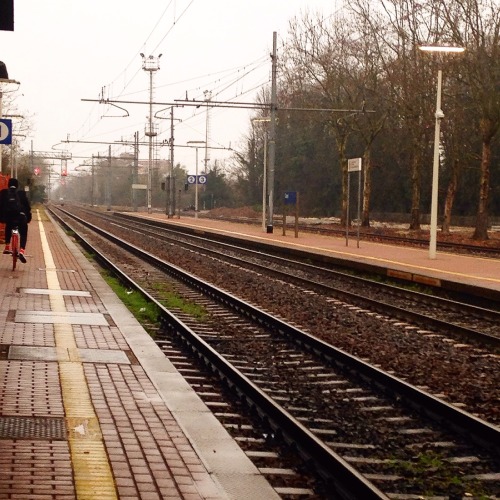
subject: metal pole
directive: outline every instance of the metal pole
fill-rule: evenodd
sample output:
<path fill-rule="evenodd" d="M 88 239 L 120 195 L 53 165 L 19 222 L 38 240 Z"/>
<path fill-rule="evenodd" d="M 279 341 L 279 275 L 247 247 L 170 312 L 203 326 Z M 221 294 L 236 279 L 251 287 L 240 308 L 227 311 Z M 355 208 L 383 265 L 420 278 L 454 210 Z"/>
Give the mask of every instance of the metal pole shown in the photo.
<path fill-rule="evenodd" d="M 198 218 L 199 196 L 198 182 L 199 164 L 199 144 L 204 144 L 206 150 L 206 141 L 199 141 L 195 140 L 193 141 L 188 141 L 187 144 L 191 147 L 195 147 L 196 152 L 195 175 L 195 218 Z M 207 160 L 207 153 L 205 153 L 205 163 Z M 191 144 L 195 144 L 195 146 L 190 146 Z"/>
<path fill-rule="evenodd" d="M 94 179 L 94 155 L 92 155 L 91 175 L 91 207 L 94 207 L 95 203 L 95 199 L 94 184 L 95 180 Z"/>
<path fill-rule="evenodd" d="M 274 179 L 275 157 L 276 114 L 277 102 L 276 74 L 277 70 L 276 55 L 277 32 L 273 32 L 273 43 L 272 66 L 271 106 L 270 115 L 271 120 L 270 123 L 269 148 L 269 161 L 268 182 L 269 196 L 268 200 L 269 206 L 267 226 L 267 233 L 273 233 L 273 219 L 274 205 L 273 201 L 274 197 Z"/>
<path fill-rule="evenodd" d="M 299 215 L 299 200 L 300 194 L 298 190 L 296 194 L 295 214 L 295 238 L 298 238 L 298 233 Z"/>
<path fill-rule="evenodd" d="M 205 142 L 205 146 L 204 169 L 204 173 L 207 174 L 208 162 L 209 160 L 208 153 L 210 134 L 210 110 L 209 103 L 211 99 L 212 92 L 208 90 L 204 92 L 206 103 L 207 101 L 206 119 Z"/>
<path fill-rule="evenodd" d="M 196 161 L 195 172 L 196 170 L 195 179 L 195 218 L 198 218 L 198 147 L 196 147 Z"/>
<path fill-rule="evenodd" d="M 149 139 L 149 150 L 147 180 L 147 205 L 148 213 L 152 213 L 152 167 L 153 145 L 152 115 L 153 111 L 153 71 L 149 71 L 150 77 L 150 88 L 149 117 L 149 131 L 148 135 Z"/>
<path fill-rule="evenodd" d="M 175 194 L 174 177 L 174 114 L 173 107 L 171 107 L 171 126 L 170 149 L 170 167 L 169 172 L 170 176 L 169 191 L 169 209 L 168 218 L 174 217 L 174 206 L 175 202 L 174 198 Z"/>
<path fill-rule="evenodd" d="M 434 152 L 432 178 L 432 193 L 431 206 L 430 229 L 429 259 L 436 259 L 437 235 L 437 223 L 438 201 L 439 164 L 440 125 L 440 123 L 444 115 L 441 109 L 442 70 L 438 70 L 437 95 L 436 103 L 435 124 Z"/>
<path fill-rule="evenodd" d="M 262 229 L 265 233 L 266 229 L 266 203 L 267 181 L 267 151 L 268 131 L 266 126 L 264 141 L 264 148 L 263 171 L 263 182 L 262 205 Z"/>
<path fill-rule="evenodd" d="M 348 246 L 349 234 L 349 227 L 350 209 L 349 211 L 350 205 L 350 174 L 348 171 L 347 188 L 347 197 L 346 218 L 346 223 L 345 221 L 346 227 L 346 246 Z"/>
<path fill-rule="evenodd" d="M 137 185 L 138 181 L 138 171 L 139 149 L 139 133 L 137 130 L 134 134 L 134 159 L 133 166 L 132 183 Z M 132 197 L 133 211 L 136 212 L 138 211 L 138 204 L 137 197 L 138 199 L 138 194 L 136 189 L 132 189 Z"/>
<path fill-rule="evenodd" d="M 361 195 L 361 177 L 362 171 L 360 168 L 358 175 L 358 200 L 357 221 L 357 248 L 359 248 L 360 232 L 360 222 L 361 214 L 360 216 Z"/>
<path fill-rule="evenodd" d="M 108 177 L 106 193 L 107 203 L 107 210 L 110 211 L 111 209 L 111 183 L 112 179 L 111 168 L 111 145 L 109 146 L 108 155 Z"/>

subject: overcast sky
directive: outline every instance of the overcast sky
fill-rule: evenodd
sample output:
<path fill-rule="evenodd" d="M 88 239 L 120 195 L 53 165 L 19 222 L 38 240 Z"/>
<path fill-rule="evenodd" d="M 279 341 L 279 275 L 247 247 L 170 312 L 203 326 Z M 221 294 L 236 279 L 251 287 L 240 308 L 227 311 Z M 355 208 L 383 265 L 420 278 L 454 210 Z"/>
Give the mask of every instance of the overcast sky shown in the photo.
<path fill-rule="evenodd" d="M 147 0 L 140 2 L 129 0 L 15 0 L 15 32 L 0 31 L 0 60 L 6 64 L 10 78 L 22 82 L 15 99 L 16 112 L 32 117 L 33 131 L 22 142 L 23 149 L 28 151 L 32 140 L 35 151 L 50 151 L 53 147 L 67 149 L 74 157 L 70 170 L 92 154 L 107 154 L 108 146 L 104 144 L 60 143 L 65 140 L 78 141 L 108 141 L 133 140 L 134 131 L 138 131 L 143 141 L 149 113 L 148 105 L 133 104 L 121 105 L 126 111 L 81 99 L 98 99 L 102 93 L 108 99 L 149 102 L 149 73 L 143 70 L 141 54 L 159 56 L 160 69 L 154 73 L 154 101 L 168 103 L 178 99 L 204 99 L 204 91 L 211 91 L 213 100 L 253 101 L 260 88 L 270 81 L 273 30 L 278 33 L 278 45 L 287 35 L 289 21 L 296 16 L 301 17 L 305 12 L 331 14 L 340 0 Z M 174 108 L 175 126 L 175 144 L 174 161 L 187 166 L 190 173 L 194 172 L 195 150 L 181 147 L 189 141 L 204 141 L 206 132 L 206 109 Z M 213 109 L 210 113 L 210 146 L 241 148 L 241 136 L 248 130 L 251 113 L 247 110 Z M 170 119 L 156 121 L 159 128 L 158 142 L 170 139 Z M 214 149 L 209 154 L 211 162 L 228 156 L 227 151 Z M 129 146 L 113 146 L 113 155 L 132 150 Z M 168 147 L 161 147 L 160 158 L 169 158 Z M 140 158 L 148 158 L 148 147 L 141 147 Z M 159 116 L 170 118 L 169 108 Z M 162 106 L 154 106 L 153 114 L 158 113 Z"/>

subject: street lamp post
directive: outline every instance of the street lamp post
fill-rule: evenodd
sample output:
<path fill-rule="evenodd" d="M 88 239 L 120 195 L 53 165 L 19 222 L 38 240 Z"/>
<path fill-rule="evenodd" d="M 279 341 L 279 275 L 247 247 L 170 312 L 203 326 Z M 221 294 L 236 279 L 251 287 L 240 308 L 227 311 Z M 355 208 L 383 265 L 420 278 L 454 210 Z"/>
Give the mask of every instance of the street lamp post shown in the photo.
<path fill-rule="evenodd" d="M 437 235 L 438 196 L 439 172 L 439 162 L 440 156 L 439 152 L 440 138 L 440 125 L 443 118 L 444 114 L 441 108 L 442 80 L 442 71 L 440 68 L 438 72 L 436 105 L 435 118 L 435 125 L 434 148 L 433 159 L 432 182 L 431 204 L 430 227 L 429 258 L 436 259 Z M 466 49 L 462 47 L 432 46 L 420 46 L 419 50 L 430 52 L 444 52 L 455 53 L 462 52 Z"/>
<path fill-rule="evenodd" d="M 436 259 L 437 235 L 437 224 L 438 202 L 439 165 L 440 123 L 444 116 L 441 106 L 442 78 L 442 70 L 438 69 L 437 96 L 436 101 L 435 124 L 434 149 L 433 158 L 432 181 L 431 209 L 430 222 L 430 232 L 429 255 L 430 259 Z"/>
<path fill-rule="evenodd" d="M 206 141 L 188 141 L 187 144 L 195 144 L 196 154 L 195 187 L 195 218 L 198 218 L 198 153 L 199 145 L 203 144 L 206 145 Z"/>

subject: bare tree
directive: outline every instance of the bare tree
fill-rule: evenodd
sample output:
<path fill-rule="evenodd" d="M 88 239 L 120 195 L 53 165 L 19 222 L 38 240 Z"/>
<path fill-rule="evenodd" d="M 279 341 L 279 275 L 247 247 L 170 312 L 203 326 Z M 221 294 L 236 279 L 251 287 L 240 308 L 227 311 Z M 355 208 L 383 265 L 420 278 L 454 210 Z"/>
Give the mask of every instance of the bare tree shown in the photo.
<path fill-rule="evenodd" d="M 308 98 L 304 106 L 315 107 L 325 110 L 318 119 L 323 121 L 326 132 L 333 136 L 335 142 L 337 159 L 340 167 L 342 191 L 341 202 L 341 222 L 345 222 L 347 211 L 347 153 L 352 136 L 363 126 L 365 141 L 365 150 L 361 153 L 369 158 L 368 151 L 380 126 L 380 122 L 373 122 L 368 120 L 363 110 L 367 94 L 365 79 L 374 75 L 373 67 L 364 66 L 369 57 L 360 35 L 348 18 L 333 17 L 327 20 L 318 15 L 314 19 L 307 14 L 300 21 L 296 19 L 290 24 L 289 37 L 282 67 L 288 86 Z M 365 206 L 368 210 L 369 204 L 366 197 L 371 191 L 365 189 Z M 368 161 L 368 175 L 364 178 L 369 187 L 370 173 Z M 367 125 L 372 128 L 368 132 Z"/>
<path fill-rule="evenodd" d="M 417 52 L 418 42 L 421 38 L 422 14 L 421 5 L 413 0 L 392 0 L 374 5 L 367 0 L 355 0 L 351 6 L 371 29 L 368 34 L 373 40 L 372 44 L 378 55 L 389 90 L 386 103 L 390 121 L 398 126 L 399 130 L 407 137 L 405 143 L 409 145 L 407 157 L 410 173 L 412 194 L 411 199 L 411 214 L 410 229 L 420 229 L 421 169 L 428 140 L 425 127 L 421 126 L 424 114 L 420 97 L 422 90 L 422 73 L 419 68 L 420 62 Z M 404 153 L 403 142 L 402 145 L 400 154 Z"/>
<path fill-rule="evenodd" d="M 387 97 L 389 90 L 384 73 L 383 61 L 380 56 L 377 41 L 374 36 L 370 22 L 363 16 L 358 16 L 355 11 L 350 24 L 353 35 L 352 48 L 352 57 L 356 59 L 356 63 L 352 67 L 354 81 L 358 88 L 358 94 L 362 100 L 361 106 L 363 111 L 353 116 L 353 127 L 363 146 L 362 156 L 363 160 L 363 183 L 362 226 L 370 227 L 370 209 L 372 185 L 372 147 L 377 137 L 383 130 L 389 115 Z"/>
<path fill-rule="evenodd" d="M 479 197 L 474 238 L 480 240 L 488 239 L 489 200 L 490 192 L 490 173 L 492 153 L 492 143 L 500 128 L 500 6 L 496 0 L 441 0 L 441 9 L 455 41 L 466 48 L 461 71 L 464 80 L 479 112 L 478 131 L 481 141 L 479 193 Z"/>

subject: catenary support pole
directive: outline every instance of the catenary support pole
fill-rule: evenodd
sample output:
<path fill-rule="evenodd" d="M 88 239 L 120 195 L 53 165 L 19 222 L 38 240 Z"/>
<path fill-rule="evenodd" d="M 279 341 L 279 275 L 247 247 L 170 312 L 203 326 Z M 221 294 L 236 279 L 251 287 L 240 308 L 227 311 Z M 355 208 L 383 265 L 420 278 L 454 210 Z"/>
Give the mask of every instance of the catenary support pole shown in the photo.
<path fill-rule="evenodd" d="M 268 208 L 267 233 L 273 233 L 274 192 L 275 149 L 276 133 L 276 120 L 277 98 L 276 77 L 277 67 L 276 52 L 277 32 L 273 32 L 272 74 L 270 119 L 269 148 L 269 157 L 268 180 Z"/>

